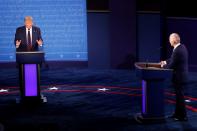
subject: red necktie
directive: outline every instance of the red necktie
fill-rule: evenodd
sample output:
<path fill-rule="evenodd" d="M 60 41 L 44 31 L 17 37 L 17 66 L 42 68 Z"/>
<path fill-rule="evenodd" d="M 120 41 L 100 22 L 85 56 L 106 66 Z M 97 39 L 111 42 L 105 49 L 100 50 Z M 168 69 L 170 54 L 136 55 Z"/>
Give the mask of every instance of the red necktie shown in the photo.
<path fill-rule="evenodd" d="M 27 42 L 28 50 L 29 52 L 32 48 L 31 37 L 30 33 L 30 29 L 28 29 L 28 33 Z"/>

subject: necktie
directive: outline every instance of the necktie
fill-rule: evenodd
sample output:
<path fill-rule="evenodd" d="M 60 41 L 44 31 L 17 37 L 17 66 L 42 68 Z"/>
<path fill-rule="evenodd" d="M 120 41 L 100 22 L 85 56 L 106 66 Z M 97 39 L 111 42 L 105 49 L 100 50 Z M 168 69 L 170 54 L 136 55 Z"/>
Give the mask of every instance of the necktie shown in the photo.
<path fill-rule="evenodd" d="M 29 39 L 27 41 L 28 51 L 30 51 L 32 47 L 31 39 L 30 30 L 29 28 L 28 31 L 28 35 L 27 39 Z"/>

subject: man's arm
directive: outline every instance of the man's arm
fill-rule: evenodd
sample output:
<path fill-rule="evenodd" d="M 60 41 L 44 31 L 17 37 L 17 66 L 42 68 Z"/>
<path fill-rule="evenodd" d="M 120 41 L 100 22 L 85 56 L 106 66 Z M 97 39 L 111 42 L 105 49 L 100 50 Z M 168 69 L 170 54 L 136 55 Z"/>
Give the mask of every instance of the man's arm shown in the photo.
<path fill-rule="evenodd" d="M 175 51 L 171 58 L 166 61 L 166 65 L 164 65 L 164 68 L 173 69 L 174 69 L 174 66 L 175 68 L 177 61 L 178 63 L 178 53 L 176 52 Z"/>
<path fill-rule="evenodd" d="M 18 27 L 16 30 L 14 42 L 14 44 L 16 48 L 19 48 L 21 42 L 20 35 L 20 31 Z"/>
<path fill-rule="evenodd" d="M 39 39 L 41 39 L 43 41 L 40 28 L 38 28 Z"/>
<path fill-rule="evenodd" d="M 43 45 L 43 41 L 40 28 L 39 27 L 37 33 L 38 31 L 38 40 L 36 40 L 39 46 L 42 46 Z"/>

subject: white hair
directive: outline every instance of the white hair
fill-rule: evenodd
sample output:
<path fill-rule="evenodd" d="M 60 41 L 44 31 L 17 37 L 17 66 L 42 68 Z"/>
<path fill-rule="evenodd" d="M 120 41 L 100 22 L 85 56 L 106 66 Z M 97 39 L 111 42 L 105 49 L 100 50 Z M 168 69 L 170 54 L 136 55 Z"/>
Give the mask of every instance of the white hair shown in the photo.
<path fill-rule="evenodd" d="M 173 33 L 169 36 L 172 37 L 174 37 L 176 40 L 177 45 L 179 42 L 180 44 L 181 39 L 180 41 L 180 35 L 177 33 Z"/>

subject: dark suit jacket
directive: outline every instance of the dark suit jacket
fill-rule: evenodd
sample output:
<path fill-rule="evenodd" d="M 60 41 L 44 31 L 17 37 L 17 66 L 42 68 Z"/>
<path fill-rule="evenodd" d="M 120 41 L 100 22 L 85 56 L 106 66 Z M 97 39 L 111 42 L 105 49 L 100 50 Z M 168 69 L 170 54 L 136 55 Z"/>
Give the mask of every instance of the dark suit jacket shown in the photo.
<path fill-rule="evenodd" d="M 24 26 L 20 27 L 19 26 L 16 30 L 14 43 L 15 43 L 16 46 L 16 40 L 21 40 L 21 44 L 20 45 L 16 50 L 17 51 L 28 51 L 27 45 L 26 34 L 26 27 Z M 40 28 L 33 26 L 32 27 L 32 51 L 37 51 L 39 50 L 39 46 L 37 42 L 35 41 L 38 40 L 42 39 Z"/>
<path fill-rule="evenodd" d="M 173 83 L 180 83 L 178 84 L 186 83 L 188 79 L 188 52 L 186 48 L 183 44 L 182 44 L 178 46 L 173 52 L 170 59 L 167 60 L 167 65 L 163 67 L 166 68 L 173 69 Z"/>

